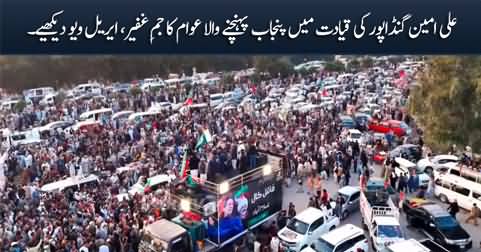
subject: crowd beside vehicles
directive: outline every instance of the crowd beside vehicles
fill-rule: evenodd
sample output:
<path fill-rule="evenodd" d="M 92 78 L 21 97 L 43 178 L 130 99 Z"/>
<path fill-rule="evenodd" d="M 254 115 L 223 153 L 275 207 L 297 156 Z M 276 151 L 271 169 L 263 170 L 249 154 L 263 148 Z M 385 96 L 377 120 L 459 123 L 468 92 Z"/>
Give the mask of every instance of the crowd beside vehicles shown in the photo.
<path fill-rule="evenodd" d="M 269 232 L 259 232 L 253 241 L 234 242 L 236 249 L 252 248 L 245 243 L 256 244 L 254 251 L 338 252 L 397 251 L 402 247 L 412 246 L 420 251 L 465 251 L 474 246 L 470 235 L 462 229 L 455 217 L 438 204 L 421 200 L 432 194 L 448 204 L 457 201 L 459 207 L 473 211 L 474 218 L 468 220 L 477 223 L 476 207 L 481 204 L 481 174 L 473 169 L 473 155 L 468 149 L 461 155 L 428 155 L 417 128 L 403 107 L 408 91 L 394 85 L 392 80 L 399 77 L 398 68 L 385 62 L 383 66 L 353 73 L 335 73 L 323 71 L 319 61 L 301 66 L 316 69 L 314 74 L 284 78 L 272 78 L 255 83 L 243 80 L 253 72 L 245 70 L 230 90 L 220 85 L 221 77 L 213 72 L 190 77 L 176 75 L 164 80 L 158 77 L 148 78 L 136 83 L 119 83 L 109 86 L 94 82 L 77 85 L 59 101 L 56 90 L 47 87 L 24 91 L 25 109 L 17 114 L 14 107 L 20 98 L 2 102 L 1 134 L 2 138 L 0 189 L 2 200 L 0 210 L 2 250 L 20 251 L 41 245 L 43 251 L 200 251 L 206 246 L 186 228 L 174 222 L 174 218 L 185 214 L 185 205 L 172 193 L 177 186 L 193 192 L 206 185 L 194 181 L 223 181 L 230 174 L 241 175 L 257 167 L 256 153 L 262 149 L 284 157 L 286 162 L 282 172 L 286 185 L 293 181 L 308 184 L 312 196 L 309 208 L 298 213 L 291 211 Z M 410 226 L 424 231 L 430 240 L 416 242 L 407 238 L 398 219 L 404 214 Z M 319 181 L 333 178 L 340 185 L 337 193 L 323 191 Z M 343 222 L 358 209 L 362 217 L 362 228 Z M 373 163 L 382 164 L 382 178 L 374 178 Z M 230 212 L 241 212 L 240 203 L 233 201 Z M 189 175 L 181 174 L 188 159 L 190 166 Z M 396 199 L 405 194 L 416 195 L 408 199 Z M 351 186 L 352 181 L 360 178 L 360 186 Z M 222 222 L 206 218 L 201 223 Z M 139 94 L 130 93 L 133 88 L 140 88 Z"/>

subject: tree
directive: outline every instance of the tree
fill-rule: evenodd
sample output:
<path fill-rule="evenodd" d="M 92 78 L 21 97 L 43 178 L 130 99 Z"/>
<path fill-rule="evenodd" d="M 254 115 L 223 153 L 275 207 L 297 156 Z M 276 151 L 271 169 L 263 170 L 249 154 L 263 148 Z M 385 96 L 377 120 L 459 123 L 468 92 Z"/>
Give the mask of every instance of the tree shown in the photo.
<path fill-rule="evenodd" d="M 264 56 L 260 56 L 255 58 L 254 65 L 256 69 L 259 73 L 266 72 L 270 74 L 272 76 L 276 77 L 281 74 L 281 77 L 285 77 L 294 72 L 293 67 L 293 66 L 288 57 L 280 57 Z"/>
<path fill-rule="evenodd" d="M 66 96 L 65 92 L 61 91 L 59 91 L 55 97 L 55 101 L 56 105 L 59 105 L 63 103 L 66 98 Z"/>
<path fill-rule="evenodd" d="M 353 59 L 349 61 L 346 68 L 347 68 L 348 71 L 354 71 L 360 68 L 360 61 L 357 59 Z"/>
<path fill-rule="evenodd" d="M 332 62 L 327 62 L 324 67 L 325 72 L 326 71 L 337 72 L 344 72 L 345 70 L 345 66 L 342 62 L 338 61 L 334 61 Z"/>
<path fill-rule="evenodd" d="M 139 87 L 135 86 L 137 87 L 132 87 L 130 90 L 131 95 L 135 97 L 139 96 L 142 92 L 142 91 Z"/>
<path fill-rule="evenodd" d="M 445 56 L 431 58 L 427 63 L 424 71 L 420 73 L 418 82 L 421 86 L 413 91 L 409 101 L 409 110 L 423 129 L 425 134 L 425 141 L 433 148 L 439 150 L 446 150 L 449 145 L 454 144 L 461 146 L 469 145 L 478 151 L 481 147 L 481 57 L 465 57 Z"/>
<path fill-rule="evenodd" d="M 365 57 L 361 59 L 360 63 L 360 67 L 365 69 L 368 68 L 373 67 L 374 63 L 373 59 L 370 57 Z"/>
<path fill-rule="evenodd" d="M 16 103 L 14 108 L 17 113 L 20 113 L 24 111 L 22 110 L 24 110 L 26 106 L 26 102 L 24 100 L 20 100 L 20 101 Z"/>
<path fill-rule="evenodd" d="M 226 89 L 224 90 L 232 90 L 234 86 L 234 81 L 235 83 L 234 77 L 232 73 L 225 73 L 227 74 L 223 74 L 222 79 L 221 85 Z"/>

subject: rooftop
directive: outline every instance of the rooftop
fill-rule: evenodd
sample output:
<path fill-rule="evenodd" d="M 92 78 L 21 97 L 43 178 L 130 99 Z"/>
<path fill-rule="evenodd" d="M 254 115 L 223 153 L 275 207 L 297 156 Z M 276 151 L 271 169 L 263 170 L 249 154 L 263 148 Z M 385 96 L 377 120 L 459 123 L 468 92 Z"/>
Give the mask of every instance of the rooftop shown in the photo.
<path fill-rule="evenodd" d="M 309 224 L 320 218 L 325 215 L 324 212 L 316 208 L 310 207 L 300 213 L 295 216 L 296 219 L 305 223 Z"/>
<path fill-rule="evenodd" d="M 320 237 L 323 239 L 333 245 L 336 245 L 344 241 L 360 234 L 364 234 L 364 231 L 360 228 L 354 225 L 350 224 L 347 224 L 333 230 Z"/>

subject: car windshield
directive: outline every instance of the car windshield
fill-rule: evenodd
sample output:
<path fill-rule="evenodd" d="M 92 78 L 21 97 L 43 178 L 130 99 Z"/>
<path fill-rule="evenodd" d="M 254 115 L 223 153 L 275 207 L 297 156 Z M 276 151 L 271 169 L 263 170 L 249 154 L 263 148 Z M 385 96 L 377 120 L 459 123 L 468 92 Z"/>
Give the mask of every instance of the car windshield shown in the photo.
<path fill-rule="evenodd" d="M 299 234 L 304 234 L 307 232 L 309 225 L 305 223 L 294 218 L 287 224 L 287 228 L 294 231 Z"/>
<path fill-rule="evenodd" d="M 361 138 L 362 134 L 356 133 L 352 133 L 351 136 L 351 138 L 356 139 L 357 139 Z"/>
<path fill-rule="evenodd" d="M 382 225 L 378 227 L 378 236 L 382 238 L 383 237 L 391 238 L 402 237 L 402 233 L 399 225 Z"/>
<path fill-rule="evenodd" d="M 313 249 L 317 252 L 331 252 L 334 250 L 334 246 L 326 241 L 322 239 L 317 239 L 313 244 Z"/>
<path fill-rule="evenodd" d="M 218 100 L 223 98 L 223 96 L 219 96 L 221 95 L 217 96 L 212 96 L 211 95 L 210 100 Z"/>
<path fill-rule="evenodd" d="M 449 216 L 441 216 L 443 217 L 439 217 L 435 218 L 435 225 L 441 229 L 451 229 L 458 226 L 459 225 L 458 223 L 453 217 Z"/>

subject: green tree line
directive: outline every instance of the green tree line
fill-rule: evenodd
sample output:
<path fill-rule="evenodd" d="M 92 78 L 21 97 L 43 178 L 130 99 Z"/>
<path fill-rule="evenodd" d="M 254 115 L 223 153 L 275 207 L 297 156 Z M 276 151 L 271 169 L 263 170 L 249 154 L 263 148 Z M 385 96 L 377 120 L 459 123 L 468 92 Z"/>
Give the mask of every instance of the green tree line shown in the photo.
<path fill-rule="evenodd" d="M 411 93 L 409 104 L 409 110 L 424 131 L 425 135 L 425 141 L 436 150 L 446 150 L 450 145 L 455 144 L 458 146 L 471 146 L 475 152 L 481 151 L 481 57 L 477 56 L 440 56 L 430 58 L 426 63 L 425 69 L 419 74 L 418 79 L 419 85 Z"/>
<path fill-rule="evenodd" d="M 120 82 L 128 82 L 132 80 L 146 78 L 156 75 L 165 78 L 170 73 L 183 73 L 190 75 L 194 66 L 198 72 L 212 72 L 238 70 L 256 66 L 259 72 L 266 72 L 273 76 L 280 74 L 284 76 L 291 73 L 295 64 L 310 60 L 332 60 L 334 56 L 318 55 L 265 56 L 216 55 L 203 56 L 199 55 L 161 56 L 156 55 L 152 56 L 145 55 L 131 56 L 101 56 L 84 55 L 80 56 L 0 56 L 0 86 L 10 91 L 19 91 L 29 88 L 33 88 L 47 85 L 56 87 L 69 86 L 93 80 Z"/>

